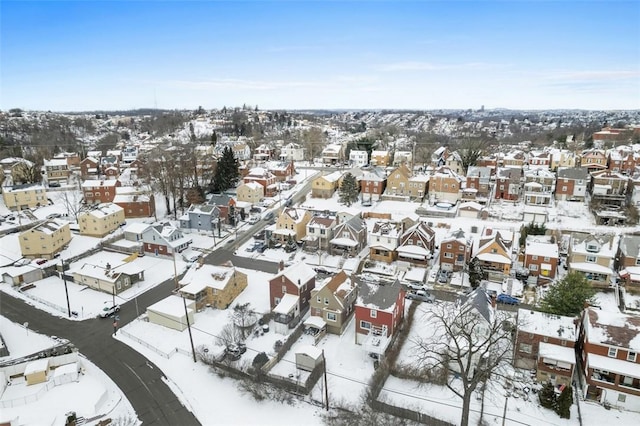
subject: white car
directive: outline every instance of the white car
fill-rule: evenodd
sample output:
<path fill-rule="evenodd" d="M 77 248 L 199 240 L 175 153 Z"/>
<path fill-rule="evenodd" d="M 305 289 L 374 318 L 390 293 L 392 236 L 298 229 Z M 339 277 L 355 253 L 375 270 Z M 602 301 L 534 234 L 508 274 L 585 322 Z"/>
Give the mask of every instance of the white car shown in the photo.
<path fill-rule="evenodd" d="M 102 310 L 99 315 L 101 318 L 105 318 L 113 316 L 116 313 L 120 311 L 120 307 L 117 303 L 115 305 L 110 302 L 105 302 L 105 303 Z"/>

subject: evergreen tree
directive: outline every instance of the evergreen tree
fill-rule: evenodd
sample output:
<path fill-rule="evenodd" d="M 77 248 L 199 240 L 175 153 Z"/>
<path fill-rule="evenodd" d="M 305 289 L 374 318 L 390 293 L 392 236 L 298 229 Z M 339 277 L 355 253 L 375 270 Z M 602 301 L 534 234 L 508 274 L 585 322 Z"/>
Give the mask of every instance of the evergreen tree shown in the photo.
<path fill-rule="evenodd" d="M 578 316 L 582 311 L 586 302 L 591 302 L 594 295 L 595 291 L 582 273 L 576 271 L 568 274 L 561 280 L 550 286 L 549 290 L 540 303 L 541 310 L 547 313 L 565 316 Z"/>
<path fill-rule="evenodd" d="M 235 186 L 239 177 L 239 172 L 238 170 L 239 166 L 238 161 L 234 156 L 231 148 L 227 146 L 223 151 L 222 156 L 218 162 L 217 168 L 214 181 L 215 190 L 218 192 L 222 192 Z"/>
<path fill-rule="evenodd" d="M 541 406 L 545 408 L 551 409 L 555 409 L 556 403 L 556 397 L 553 385 L 548 381 L 539 392 L 539 398 Z"/>
<path fill-rule="evenodd" d="M 483 271 L 478 258 L 474 256 L 469 263 L 469 281 L 472 288 L 476 289 L 479 285 L 483 277 Z"/>
<path fill-rule="evenodd" d="M 573 392 L 571 386 L 566 386 L 562 391 L 556 402 L 556 411 L 558 415 L 562 418 L 569 419 L 570 417 L 570 412 L 571 406 L 573 402 Z"/>
<path fill-rule="evenodd" d="M 526 242 L 527 235 L 545 235 L 547 230 L 544 224 L 539 225 L 532 222 L 532 223 L 522 227 L 520 231 L 520 237 L 519 242 L 520 246 L 524 246 Z"/>
<path fill-rule="evenodd" d="M 357 181 L 355 177 L 351 173 L 347 173 L 344 177 L 341 185 L 339 189 L 339 202 L 348 206 L 348 208 L 352 204 L 358 200 L 359 190 Z"/>
<path fill-rule="evenodd" d="M 213 131 L 211 138 L 211 145 L 215 147 L 215 146 L 217 142 L 218 137 L 216 131 Z"/>

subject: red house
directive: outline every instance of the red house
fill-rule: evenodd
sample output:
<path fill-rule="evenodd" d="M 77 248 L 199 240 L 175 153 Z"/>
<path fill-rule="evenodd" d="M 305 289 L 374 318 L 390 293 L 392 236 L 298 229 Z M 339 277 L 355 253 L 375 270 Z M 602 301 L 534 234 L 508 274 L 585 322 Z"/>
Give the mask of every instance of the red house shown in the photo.
<path fill-rule="evenodd" d="M 362 201 L 378 201 L 386 188 L 387 177 L 384 169 L 377 167 L 371 167 L 360 177 L 360 191 L 362 195 Z"/>
<path fill-rule="evenodd" d="M 383 357 L 404 317 L 405 292 L 398 279 L 394 281 L 385 281 L 381 278 L 379 279 L 361 275 L 353 278 L 358 288 L 358 297 L 355 305 L 356 333 L 356 343 L 360 344 L 367 353 L 374 357 Z"/>
<path fill-rule="evenodd" d="M 271 197 L 277 195 L 277 179 L 275 175 L 269 171 L 263 168 L 257 167 L 250 170 L 248 174 L 243 178 L 243 183 L 256 182 L 260 184 L 264 187 L 264 193 L 266 197 Z"/>
<path fill-rule="evenodd" d="M 303 262 L 296 263 L 288 268 L 284 269 L 284 265 L 281 261 L 279 273 L 269 281 L 269 287 L 270 307 L 274 315 L 275 327 L 275 331 L 282 334 L 288 334 L 288 330 L 294 328 L 309 307 L 311 295 L 311 291 L 315 288 L 315 281 L 316 273 L 312 268 Z"/>
<path fill-rule="evenodd" d="M 153 194 L 149 191 L 140 191 L 139 188 L 133 187 L 117 187 L 113 203 L 123 208 L 125 213 L 125 218 L 155 217 L 155 199 Z"/>
<path fill-rule="evenodd" d="M 87 180 L 81 184 L 86 205 L 87 204 L 91 204 L 112 203 L 116 195 L 116 187 L 121 187 L 121 182 L 117 180 Z"/>

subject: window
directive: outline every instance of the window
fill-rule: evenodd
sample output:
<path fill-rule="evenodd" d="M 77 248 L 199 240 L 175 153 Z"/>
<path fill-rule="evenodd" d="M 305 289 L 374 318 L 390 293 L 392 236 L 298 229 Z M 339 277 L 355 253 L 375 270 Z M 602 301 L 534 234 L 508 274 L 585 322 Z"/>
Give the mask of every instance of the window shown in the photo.
<path fill-rule="evenodd" d="M 544 259 L 545 262 L 549 262 L 550 261 L 550 257 L 545 256 Z"/>
<path fill-rule="evenodd" d="M 520 343 L 519 347 L 519 351 L 524 353 L 531 354 L 532 350 L 532 345 L 523 343 Z"/>
<path fill-rule="evenodd" d="M 529 270 L 532 271 L 537 271 L 538 269 L 538 265 L 536 264 L 530 264 L 529 266 Z"/>
<path fill-rule="evenodd" d="M 371 323 L 366 321 L 360 321 L 360 328 L 369 330 L 370 328 L 371 330 Z"/>
<path fill-rule="evenodd" d="M 608 357 L 616 358 L 617 356 L 617 348 L 609 348 L 608 351 Z"/>
<path fill-rule="evenodd" d="M 637 264 L 635 265 L 640 265 L 640 258 L 637 258 L 635 263 Z"/>
<path fill-rule="evenodd" d="M 632 386 L 633 384 L 633 377 L 623 376 L 622 383 L 622 384 L 628 386 Z"/>
<path fill-rule="evenodd" d="M 538 260 L 538 256 L 537 255 L 533 255 L 532 258 L 532 260 Z"/>
<path fill-rule="evenodd" d="M 444 252 L 443 257 L 449 259 L 453 259 L 453 253 L 449 252 Z"/>
<path fill-rule="evenodd" d="M 377 311 L 375 309 L 371 309 L 370 312 L 370 317 L 372 318 L 376 318 L 377 316 Z"/>
<path fill-rule="evenodd" d="M 504 188 L 505 190 L 504 185 L 500 185 L 499 188 L 500 190 L 504 190 Z"/>
<path fill-rule="evenodd" d="M 324 298 L 324 303 L 325 305 L 329 305 L 329 300 L 328 298 Z"/>
<path fill-rule="evenodd" d="M 597 260 L 596 256 L 586 256 L 586 261 L 591 263 L 595 263 Z"/>
<path fill-rule="evenodd" d="M 319 296 L 317 296 L 317 303 L 322 303 L 322 298 Z"/>
<path fill-rule="evenodd" d="M 327 312 L 326 319 L 329 321 L 333 321 L 333 322 L 337 321 L 337 315 L 334 313 Z"/>
<path fill-rule="evenodd" d="M 449 249 L 453 248 L 452 247 L 452 245 L 451 244 L 447 244 L 446 248 Z"/>
<path fill-rule="evenodd" d="M 636 361 L 637 354 L 635 353 L 637 352 L 629 351 L 627 355 L 627 361 L 634 362 Z"/>
<path fill-rule="evenodd" d="M 281 298 L 277 297 L 274 298 L 274 303 L 276 306 L 281 302 Z"/>
<path fill-rule="evenodd" d="M 620 393 L 619 393 L 617 398 L 618 402 L 622 402 L 622 403 L 626 402 L 626 394 Z"/>
<path fill-rule="evenodd" d="M 283 294 L 287 294 L 287 292 L 286 285 L 283 285 L 282 288 L 282 292 Z"/>
<path fill-rule="evenodd" d="M 563 186 L 562 189 L 563 192 L 566 192 L 567 191 L 567 187 L 565 186 Z"/>

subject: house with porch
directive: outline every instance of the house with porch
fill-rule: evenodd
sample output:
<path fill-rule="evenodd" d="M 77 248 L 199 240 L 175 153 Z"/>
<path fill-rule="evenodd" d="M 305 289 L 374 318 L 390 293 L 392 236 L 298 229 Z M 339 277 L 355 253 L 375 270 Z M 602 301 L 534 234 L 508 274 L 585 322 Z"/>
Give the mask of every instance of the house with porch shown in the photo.
<path fill-rule="evenodd" d="M 477 250 L 475 250 L 475 257 L 479 260 L 486 279 L 497 282 L 503 282 L 504 278 L 509 276 L 512 264 L 512 260 L 511 256 L 514 236 L 512 231 L 501 229 L 494 229 L 486 226 L 483 231 L 479 240 Z"/>
<path fill-rule="evenodd" d="M 575 318 L 544 313 L 531 310 L 518 309 L 516 328 L 517 326 L 514 348 L 514 367 L 534 371 L 538 382 L 544 383 L 549 382 L 555 385 L 571 385 L 576 364 L 575 348 L 577 339 L 577 322 Z"/>
<path fill-rule="evenodd" d="M 397 261 L 404 261 L 419 266 L 423 266 L 427 265 L 432 256 L 435 246 L 435 231 L 423 221 L 420 221 L 406 230 L 400 237 L 400 242 L 396 249 L 397 257 Z"/>
<path fill-rule="evenodd" d="M 579 167 L 586 168 L 589 173 L 605 170 L 607 169 L 607 157 L 604 150 L 599 149 L 590 149 L 582 152 L 579 159 Z"/>
<path fill-rule="evenodd" d="M 355 303 L 357 295 L 357 286 L 344 271 L 340 271 L 339 273 L 332 277 L 327 278 L 315 288 L 311 291 L 310 310 L 311 316 L 320 317 L 326 324 L 326 328 L 329 333 L 341 335 L 344 330 L 353 316 Z"/>
<path fill-rule="evenodd" d="M 621 207 L 625 207 L 628 199 L 628 194 L 630 178 L 620 173 L 614 172 L 607 170 L 604 170 L 591 173 L 591 183 L 589 189 L 590 194 L 593 201 L 605 205 Z"/>
<path fill-rule="evenodd" d="M 387 177 L 387 184 L 385 194 L 392 197 L 399 196 L 408 198 L 410 196 L 409 187 L 409 181 L 412 176 L 411 172 L 404 164 L 391 171 Z"/>
<path fill-rule="evenodd" d="M 256 182 L 249 182 L 247 183 L 243 183 L 237 187 L 237 200 L 239 201 L 248 202 L 252 204 L 257 204 L 260 200 L 264 198 L 264 187 L 260 184 Z"/>
<path fill-rule="evenodd" d="M 134 262 L 130 262 L 113 267 L 107 262 L 105 266 L 83 263 L 78 269 L 71 269 L 68 273 L 72 275 L 75 283 L 88 286 L 88 287 L 111 295 L 120 293 L 130 288 L 134 284 L 144 280 L 144 270 Z"/>
<path fill-rule="evenodd" d="M 45 175 L 47 182 L 66 182 L 69 177 L 70 173 L 70 168 L 66 159 L 64 158 L 54 158 L 50 160 L 44 160 L 44 165 Z"/>
<path fill-rule="evenodd" d="M 376 261 L 381 261 L 390 263 L 396 260 L 396 250 L 400 242 L 400 237 L 404 231 L 404 226 L 403 222 L 388 220 L 381 220 L 373 220 L 368 222 L 370 227 L 367 240 L 370 250 L 370 259 Z"/>
<path fill-rule="evenodd" d="M 328 254 L 333 255 L 340 255 L 350 257 L 354 257 L 360 253 L 366 246 L 367 242 L 367 227 L 365 222 L 360 215 L 350 217 L 348 220 L 338 222 L 333 229 L 333 237 L 329 242 Z"/>
<path fill-rule="evenodd" d="M 492 191 L 492 183 L 491 181 L 492 175 L 495 169 L 489 167 L 469 166 L 466 176 L 466 185 L 464 189 L 467 190 L 471 189 L 475 190 L 473 198 L 481 202 L 481 200 L 485 202 L 491 197 Z"/>
<path fill-rule="evenodd" d="M 211 307 L 215 309 L 227 309 L 242 291 L 247 287 L 248 283 L 247 275 L 237 269 L 229 262 L 226 264 L 217 266 L 209 264 L 197 263 L 187 270 L 186 274 L 179 282 L 179 292 L 182 297 L 195 302 L 196 311 L 200 311 L 206 307 Z"/>
<path fill-rule="evenodd" d="M 361 197 L 363 201 L 378 201 L 385 190 L 387 181 L 386 172 L 382 168 L 373 166 L 366 169 L 360 179 L 360 187 Z"/>
<path fill-rule="evenodd" d="M 463 232 L 461 228 L 452 232 L 444 238 L 440 243 L 439 258 L 440 268 L 445 271 L 461 271 L 469 263 L 471 256 L 473 240 Z"/>
<path fill-rule="evenodd" d="M 581 232 L 573 232 L 570 237 L 567 262 L 569 272 L 579 272 L 583 274 L 595 289 L 608 289 L 612 285 L 613 269 L 613 261 L 617 247 L 614 247 L 614 235 L 608 234 L 600 234 Z"/>
<path fill-rule="evenodd" d="M 390 155 L 389 151 L 385 150 L 375 150 L 371 152 L 370 163 L 372 166 L 386 167 L 390 165 Z"/>
<path fill-rule="evenodd" d="M 272 173 L 265 169 L 260 167 L 257 167 L 250 169 L 247 175 L 243 177 L 243 183 L 255 182 L 263 186 L 264 190 L 264 197 L 272 197 L 276 195 L 278 191 L 277 182 L 277 178 Z"/>
<path fill-rule="evenodd" d="M 283 244 L 287 242 L 289 238 L 293 238 L 296 241 L 302 241 L 306 235 L 307 225 L 311 219 L 311 215 L 307 209 L 285 208 L 276 221 L 276 228 L 272 236 L 277 239 Z"/>
<path fill-rule="evenodd" d="M 315 286 L 316 272 L 304 262 L 299 262 L 290 266 L 285 269 L 281 261 L 280 270 L 273 278 L 269 280 L 269 299 L 271 311 L 274 313 L 275 331 L 281 334 L 288 334 L 289 330 L 296 326 L 309 308 L 310 303 L 311 293 Z"/>
<path fill-rule="evenodd" d="M 124 210 L 125 218 L 132 218 L 155 217 L 156 212 L 155 207 L 155 198 L 150 188 L 145 186 L 121 186 L 115 188 L 116 194 L 113 200 L 113 203 L 119 206 Z"/>
<path fill-rule="evenodd" d="M 358 289 L 358 294 L 355 306 L 355 321 L 356 343 L 362 345 L 365 352 L 374 357 L 382 358 L 396 334 L 404 318 L 405 296 L 406 292 L 398 279 L 391 281 L 376 280 L 372 281 L 370 276 L 352 276 Z"/>
<path fill-rule="evenodd" d="M 365 166 L 369 163 L 368 152 L 361 150 L 351 150 L 349 154 L 349 164 L 353 167 L 360 167 Z"/>
<path fill-rule="evenodd" d="M 556 185 L 556 175 L 548 169 L 536 168 L 524 171 L 524 197 L 525 204 L 532 205 L 550 205 Z"/>
<path fill-rule="evenodd" d="M 321 155 L 321 159 L 323 164 L 337 164 L 342 163 L 344 154 L 344 147 L 340 144 L 329 144 L 322 150 Z"/>
<path fill-rule="evenodd" d="M 280 155 L 280 161 L 304 161 L 304 148 L 300 145 L 292 142 L 285 145 L 281 148 Z"/>
<path fill-rule="evenodd" d="M 538 277 L 538 284 L 545 283 L 551 280 L 555 279 L 559 260 L 559 251 L 558 244 L 551 241 L 551 237 L 530 235 L 526 238 L 524 254 L 524 266 L 529 272 L 529 276 Z"/>
<path fill-rule="evenodd" d="M 290 180 L 295 176 L 296 172 L 295 167 L 293 161 L 271 161 L 266 164 L 267 170 L 275 176 L 278 182 L 284 182 Z"/>
<path fill-rule="evenodd" d="M 633 411 L 640 411 L 640 345 L 640 316 L 596 309 L 589 307 L 583 311 L 578 338 L 578 350 L 580 354 L 583 368 L 580 372 L 584 382 L 584 398 L 617 408 Z"/>
<path fill-rule="evenodd" d="M 83 180 L 96 179 L 99 175 L 99 159 L 94 157 L 87 157 L 80 162 L 80 175 Z"/>
<path fill-rule="evenodd" d="M 334 216 L 312 216 L 306 226 L 307 227 L 304 246 L 305 250 L 312 251 L 320 250 L 327 251 L 329 247 L 329 243 L 333 238 L 333 231 L 337 223 L 337 218 Z"/>

